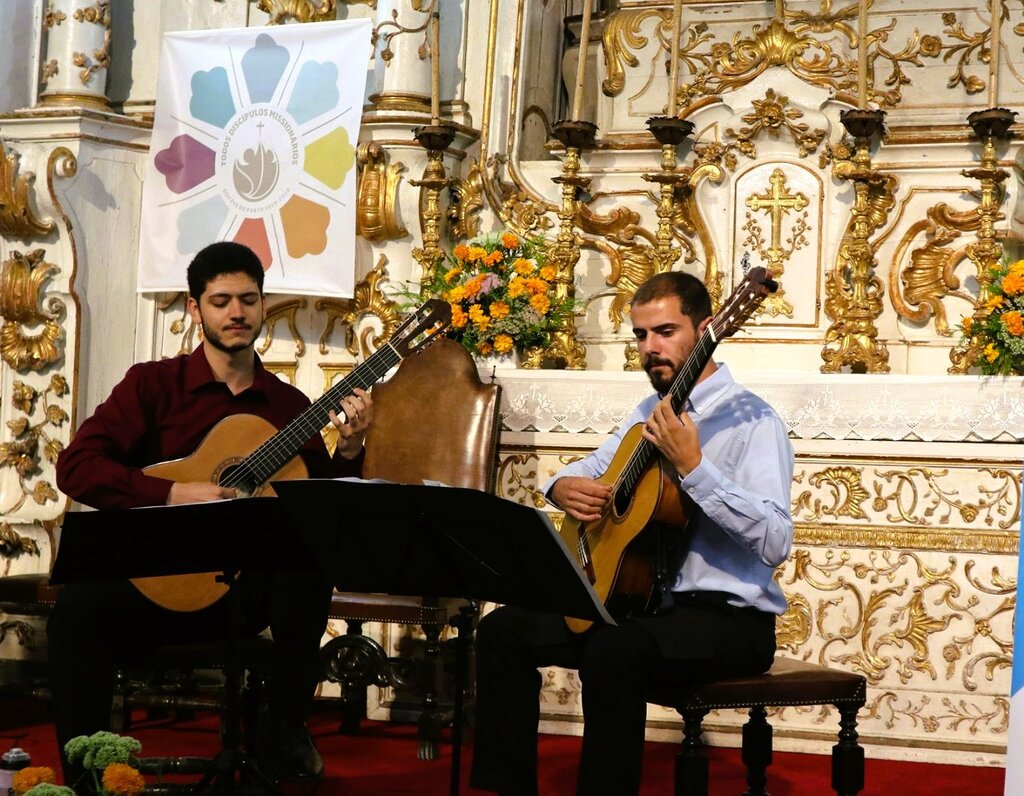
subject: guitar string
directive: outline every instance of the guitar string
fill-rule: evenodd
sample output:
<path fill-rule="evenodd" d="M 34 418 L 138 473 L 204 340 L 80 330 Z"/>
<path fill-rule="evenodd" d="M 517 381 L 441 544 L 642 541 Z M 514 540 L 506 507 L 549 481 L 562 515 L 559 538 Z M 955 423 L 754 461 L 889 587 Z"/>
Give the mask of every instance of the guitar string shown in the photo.
<path fill-rule="evenodd" d="M 627 492 L 631 491 L 648 465 L 651 457 L 656 451 L 654 445 L 642 437 L 640 442 L 631 454 L 623 471 L 613 484 L 613 494 L 617 494 L 624 485 Z M 686 397 L 675 394 L 681 389 L 683 384 L 694 379 L 692 371 L 696 369 L 699 357 L 705 357 L 705 364 L 717 345 L 713 332 L 713 326 L 709 326 L 696 345 L 669 389 L 668 393 L 681 400 Z M 586 526 L 578 542 L 579 555 L 581 560 L 589 559 L 584 550 L 589 545 L 590 535 L 590 527 Z"/>
<path fill-rule="evenodd" d="M 396 329 L 391 338 L 338 384 L 334 385 L 301 414 L 244 458 L 223 483 L 226 488 L 237 488 L 245 486 L 247 480 L 254 485 L 262 485 L 294 456 L 304 444 L 329 422 L 328 410 L 338 408 L 340 399 L 352 394 L 354 387 L 367 388 L 383 377 L 402 357 L 395 345 L 397 340 L 407 344 L 421 334 L 427 335 L 415 348 L 407 346 L 407 353 L 424 346 L 435 339 L 447 324 L 437 327 L 433 309 L 424 316 L 424 312 L 432 305 L 428 302 L 415 311 Z M 372 374 L 372 378 L 359 382 L 365 372 Z"/>
<path fill-rule="evenodd" d="M 341 399 L 353 393 L 356 387 L 366 389 L 384 376 L 402 358 L 391 344 L 387 343 L 375 352 L 349 375 L 333 386 L 299 415 L 259 446 L 242 461 L 223 484 L 227 488 L 243 487 L 247 474 L 255 484 L 262 484 L 287 463 L 309 439 L 329 422 L 328 410 L 338 408 Z"/>

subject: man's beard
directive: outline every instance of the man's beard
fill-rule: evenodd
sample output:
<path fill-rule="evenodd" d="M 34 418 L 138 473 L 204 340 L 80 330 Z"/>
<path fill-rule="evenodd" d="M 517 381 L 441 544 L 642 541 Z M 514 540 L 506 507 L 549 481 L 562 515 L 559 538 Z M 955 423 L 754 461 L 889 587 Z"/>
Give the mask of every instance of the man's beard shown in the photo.
<path fill-rule="evenodd" d="M 246 342 L 225 343 L 220 334 L 209 328 L 204 323 L 204 339 L 213 347 L 218 350 L 228 354 L 236 353 L 252 346 L 258 336 L 260 329 L 256 329 L 248 328 L 252 333 L 250 338 Z"/>
<path fill-rule="evenodd" d="M 674 367 L 671 361 L 661 358 L 652 358 L 644 363 L 644 368 L 652 385 L 658 393 L 663 394 L 668 393 L 678 373 L 678 369 Z M 657 366 L 667 366 L 671 371 L 667 376 L 660 373 L 656 374 L 652 373 L 652 369 Z"/>

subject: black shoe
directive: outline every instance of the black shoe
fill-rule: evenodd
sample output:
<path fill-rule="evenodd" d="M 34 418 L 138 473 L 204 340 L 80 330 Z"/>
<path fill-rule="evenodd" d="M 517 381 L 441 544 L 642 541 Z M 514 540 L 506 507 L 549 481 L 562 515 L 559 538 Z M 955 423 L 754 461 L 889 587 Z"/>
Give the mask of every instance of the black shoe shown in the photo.
<path fill-rule="evenodd" d="M 304 723 L 273 721 L 264 737 L 259 756 L 260 768 L 266 775 L 277 781 L 304 781 L 320 779 L 323 773 L 323 761 Z"/>

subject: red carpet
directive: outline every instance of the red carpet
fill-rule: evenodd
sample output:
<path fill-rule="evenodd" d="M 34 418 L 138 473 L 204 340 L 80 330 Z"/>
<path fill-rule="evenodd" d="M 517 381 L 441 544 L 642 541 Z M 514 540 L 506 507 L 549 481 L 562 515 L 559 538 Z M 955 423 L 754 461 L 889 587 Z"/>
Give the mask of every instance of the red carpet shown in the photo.
<path fill-rule="evenodd" d="M 449 793 L 450 745 L 442 745 L 442 760 L 422 762 L 416 758 L 417 742 L 414 726 L 368 721 L 360 737 L 341 736 L 335 733 L 337 718 L 324 712 L 311 721 L 311 728 L 326 762 L 327 777 L 314 796 L 444 796 Z M 868 759 L 866 766 L 866 786 L 861 796 L 912 796 L 916 794 L 931 796 L 1001 796 L 1003 789 L 1003 769 L 907 763 Z M 141 716 L 131 734 L 142 742 L 144 755 L 213 755 L 218 749 L 217 721 L 211 716 L 179 724 L 163 720 L 144 720 Z M 15 742 L 30 752 L 34 765 L 57 766 L 57 753 L 52 728 L 46 721 L 44 704 L 9 700 L 0 702 L 0 745 L 4 750 Z M 829 756 L 776 753 L 768 773 L 771 796 L 801 796 L 831 794 Z M 540 793 L 544 796 L 560 796 L 574 793 L 576 763 L 580 745 L 578 737 L 542 736 L 540 743 Z M 746 790 L 745 771 L 737 749 L 709 749 L 711 772 L 711 796 L 737 796 Z M 672 791 L 675 744 L 647 743 L 642 796 L 668 796 Z M 467 787 L 471 747 L 465 747 L 462 770 L 462 794 L 483 794 Z"/>

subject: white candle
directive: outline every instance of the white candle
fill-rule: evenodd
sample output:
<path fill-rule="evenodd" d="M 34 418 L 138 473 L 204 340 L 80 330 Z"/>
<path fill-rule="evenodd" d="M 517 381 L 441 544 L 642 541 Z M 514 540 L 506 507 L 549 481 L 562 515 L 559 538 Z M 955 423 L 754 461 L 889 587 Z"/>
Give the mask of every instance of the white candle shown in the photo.
<path fill-rule="evenodd" d="M 867 109 L 867 4 L 868 0 L 859 0 L 858 37 L 858 106 L 862 109 Z"/>
<path fill-rule="evenodd" d="M 437 126 L 440 122 L 440 112 L 439 108 L 440 98 L 439 76 L 440 66 L 439 39 L 439 12 L 435 11 L 432 15 L 431 22 L 431 38 L 430 42 L 432 74 L 431 85 L 431 124 Z"/>
<path fill-rule="evenodd" d="M 668 108 L 668 116 L 675 116 L 677 111 L 677 98 L 679 51 L 680 28 L 681 22 L 681 10 L 682 0 L 675 0 L 672 19 L 671 30 L 670 63 L 670 82 Z"/>
<path fill-rule="evenodd" d="M 589 45 L 589 33 L 592 9 L 592 0 L 587 0 L 583 12 L 575 88 L 571 118 L 578 121 L 581 117 L 586 64 Z"/>
<path fill-rule="evenodd" d="M 991 0 L 991 28 L 988 95 L 989 99 L 989 107 L 996 107 L 997 101 L 997 94 L 1001 30 L 1002 4 L 1001 0 Z"/>

